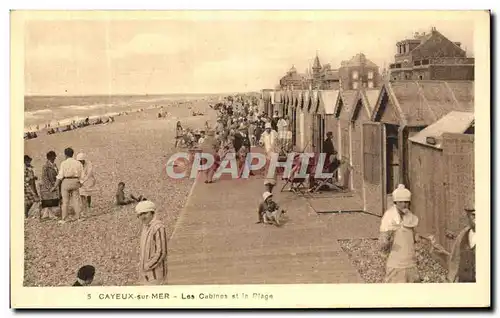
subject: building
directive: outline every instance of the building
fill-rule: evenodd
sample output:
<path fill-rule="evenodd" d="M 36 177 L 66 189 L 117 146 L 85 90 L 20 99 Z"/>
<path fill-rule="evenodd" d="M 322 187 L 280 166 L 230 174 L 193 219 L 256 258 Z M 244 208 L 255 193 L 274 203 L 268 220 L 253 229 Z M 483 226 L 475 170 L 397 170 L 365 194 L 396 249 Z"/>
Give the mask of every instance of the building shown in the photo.
<path fill-rule="evenodd" d="M 382 88 L 372 113 L 371 122 L 363 124 L 363 163 L 365 171 L 372 171 L 373 173 L 365 176 L 364 182 L 365 186 L 367 213 L 381 214 L 391 201 L 391 193 L 399 183 L 404 183 L 412 192 L 412 181 L 409 172 L 410 155 L 408 149 L 408 140 L 428 126 L 434 123 L 452 111 L 474 112 L 474 81 L 398 81 L 384 84 Z M 381 196 L 386 196 L 386 200 L 381 199 Z"/>
<path fill-rule="evenodd" d="M 415 33 L 413 39 L 405 39 L 396 43 L 396 53 L 394 57 L 394 63 L 390 64 L 390 81 L 405 80 L 474 80 L 474 58 L 468 58 L 465 50 L 461 48 L 461 42 L 454 42 L 447 38 L 433 27 L 430 33 Z"/>
<path fill-rule="evenodd" d="M 311 68 L 306 70 L 303 74 L 298 73 L 294 65 L 280 80 L 279 85 L 279 89 L 286 90 L 337 90 L 341 89 L 348 90 L 355 90 L 363 87 L 370 88 L 375 88 L 380 87 L 382 81 L 378 66 L 374 63 L 366 58 L 365 54 L 361 53 L 347 61 L 343 61 L 339 69 L 333 69 L 330 63 L 322 65 L 318 55 L 315 56 L 313 64 Z"/>
<path fill-rule="evenodd" d="M 474 114 L 470 112 L 462 112 L 452 111 L 414 136 L 409 139 L 410 167 L 410 176 L 412 192 L 412 212 L 419 216 L 419 233 L 425 236 L 433 235 L 440 246 L 449 253 L 459 232 L 467 225 L 464 209 L 465 204 L 474 196 Z M 445 264 L 446 259 L 438 258 Z"/>
<path fill-rule="evenodd" d="M 359 53 L 347 61 L 342 61 L 341 66 L 338 71 L 340 87 L 344 90 L 355 90 L 363 88 L 367 88 L 371 89 L 380 87 L 382 80 L 381 75 L 379 71 L 379 67 L 374 63 L 368 59 L 366 57 L 363 53 Z"/>

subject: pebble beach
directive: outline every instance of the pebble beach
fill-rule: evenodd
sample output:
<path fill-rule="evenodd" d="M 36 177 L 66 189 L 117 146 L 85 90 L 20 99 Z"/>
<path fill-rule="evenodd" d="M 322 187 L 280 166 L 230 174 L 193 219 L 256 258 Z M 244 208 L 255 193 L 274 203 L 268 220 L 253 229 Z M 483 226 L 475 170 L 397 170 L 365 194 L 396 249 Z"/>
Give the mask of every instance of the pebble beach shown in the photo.
<path fill-rule="evenodd" d="M 177 120 L 181 121 L 184 127 L 203 128 L 206 120 L 213 125 L 215 117 L 206 99 L 179 103 L 164 108 L 168 113 L 168 118 L 157 118 L 159 109 L 152 109 L 117 117 L 115 122 L 107 125 L 90 126 L 62 133 L 51 135 L 42 134 L 37 138 L 25 141 L 25 154 L 31 155 L 36 175 L 40 179 L 46 153 L 53 149 L 58 156 L 55 163 L 59 166 L 64 157 L 63 151 L 67 147 L 72 147 L 76 153 L 84 152 L 93 165 L 98 185 L 98 193 L 92 197 L 93 210 L 84 221 L 59 224 L 54 220 L 40 221 L 37 217 L 25 220 L 25 257 L 24 286 L 68 286 L 74 282 L 78 268 L 89 263 L 96 267 L 95 285 L 110 286 L 137 285 L 137 263 L 141 226 L 134 213 L 134 205 L 119 207 L 113 204 L 118 182 L 123 181 L 126 185 L 125 194 L 143 195 L 158 206 L 157 216 L 167 227 L 169 237 L 174 228 L 177 219 L 185 203 L 193 183 L 190 179 L 174 180 L 166 177 L 165 166 L 170 156 L 174 153 L 175 127 Z M 193 110 L 204 112 L 204 116 L 190 116 Z"/>

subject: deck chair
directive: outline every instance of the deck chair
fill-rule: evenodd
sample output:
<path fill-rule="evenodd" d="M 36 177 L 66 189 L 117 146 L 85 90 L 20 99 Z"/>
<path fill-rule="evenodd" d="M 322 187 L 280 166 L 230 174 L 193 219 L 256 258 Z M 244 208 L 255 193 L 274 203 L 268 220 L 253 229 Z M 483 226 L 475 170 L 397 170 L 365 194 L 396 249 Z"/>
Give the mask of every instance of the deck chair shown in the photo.
<path fill-rule="evenodd" d="M 307 181 L 307 178 L 302 177 L 302 178 L 295 177 L 301 166 L 302 165 L 298 164 L 293 167 L 289 175 L 282 175 L 284 176 L 282 178 L 285 182 L 282 188 L 281 187 L 281 192 L 290 191 L 298 195 L 304 195 L 306 190 L 305 182 Z M 286 190 L 284 189 L 288 186 L 286 185 L 290 185 L 290 189 Z"/>
<path fill-rule="evenodd" d="M 334 174 L 330 177 L 324 178 L 315 178 L 315 185 L 309 189 L 309 193 L 317 193 L 321 189 L 326 186 L 332 191 L 344 191 L 348 188 L 348 184 L 350 177 L 350 173 L 349 164 L 345 160 L 341 161 L 337 161 L 328 166 L 323 169 L 325 173 L 329 172 Z M 339 178 L 336 178 L 335 175 L 340 175 L 341 182 L 339 182 Z"/>

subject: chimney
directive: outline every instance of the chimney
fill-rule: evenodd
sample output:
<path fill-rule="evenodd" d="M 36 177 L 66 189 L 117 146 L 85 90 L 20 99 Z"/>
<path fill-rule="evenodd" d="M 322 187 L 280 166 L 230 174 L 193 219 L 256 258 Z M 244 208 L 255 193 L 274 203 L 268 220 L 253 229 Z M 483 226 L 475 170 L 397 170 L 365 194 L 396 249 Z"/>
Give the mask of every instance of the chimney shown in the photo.
<path fill-rule="evenodd" d="M 419 32 L 415 32 L 414 35 L 415 38 L 418 38 L 419 36 Z"/>

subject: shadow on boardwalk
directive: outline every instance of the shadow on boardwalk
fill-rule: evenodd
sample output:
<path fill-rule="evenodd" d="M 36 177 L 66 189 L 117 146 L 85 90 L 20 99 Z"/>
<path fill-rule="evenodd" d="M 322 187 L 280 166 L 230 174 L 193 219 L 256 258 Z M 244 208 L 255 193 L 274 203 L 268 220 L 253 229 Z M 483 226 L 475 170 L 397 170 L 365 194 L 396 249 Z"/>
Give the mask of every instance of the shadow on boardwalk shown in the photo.
<path fill-rule="evenodd" d="M 169 243 L 169 284 L 195 285 L 208 284 L 261 284 L 312 283 L 363 283 L 362 279 L 338 243 L 339 238 L 377 237 L 379 218 L 364 214 L 319 215 L 311 207 L 307 199 L 298 197 L 289 192 L 279 193 L 280 183 L 275 189 L 275 196 L 278 203 L 287 210 L 289 220 L 279 228 L 271 225 L 257 224 L 257 208 L 264 190 L 262 177 L 257 176 L 244 180 L 220 180 L 213 184 L 206 184 L 200 180 L 196 181 L 184 210 L 181 214 Z"/>

